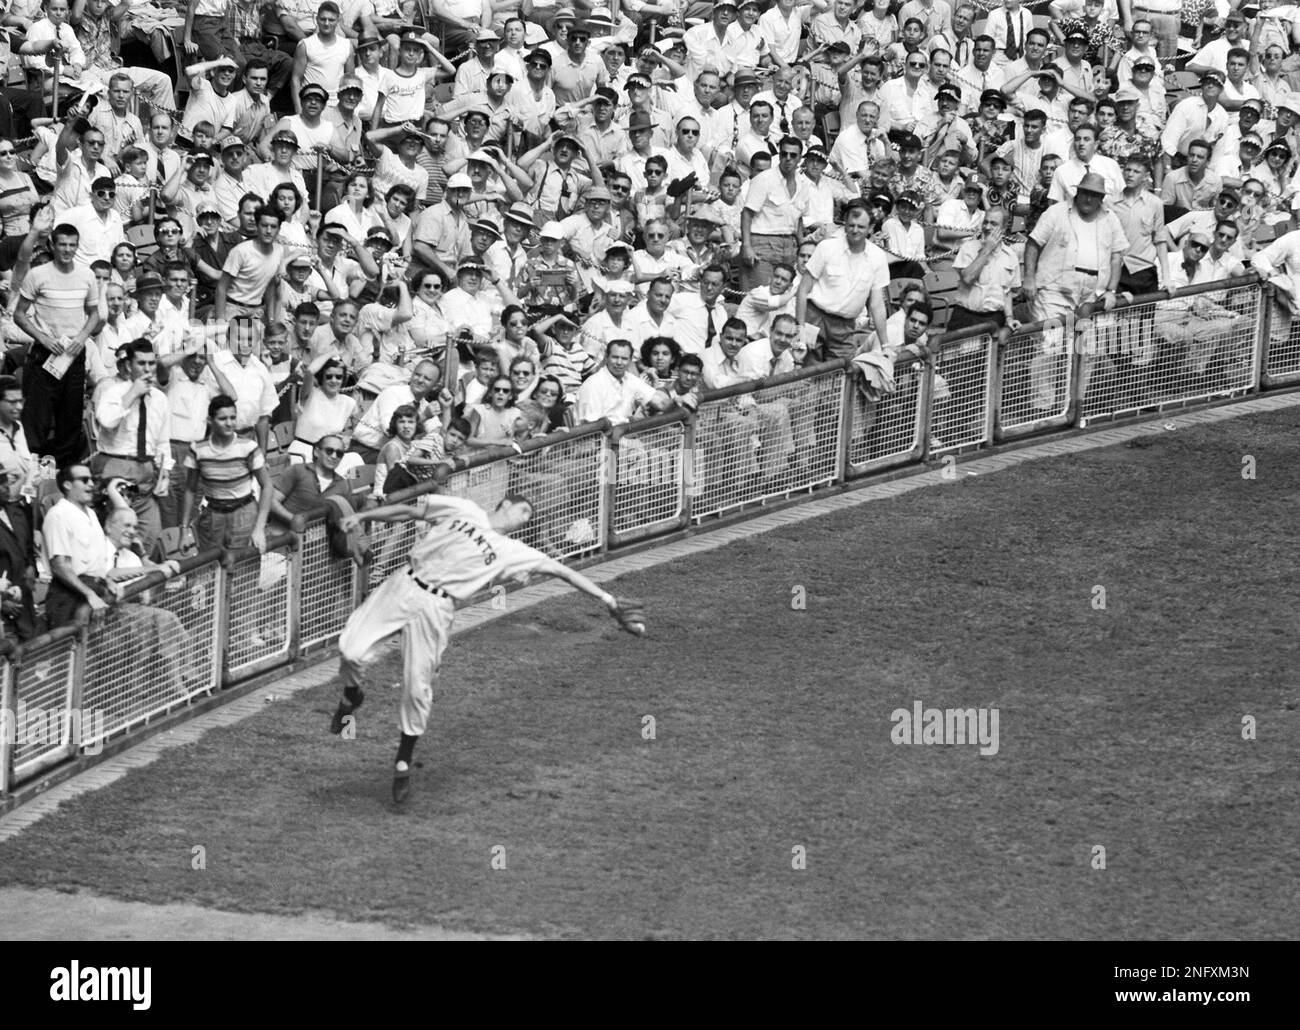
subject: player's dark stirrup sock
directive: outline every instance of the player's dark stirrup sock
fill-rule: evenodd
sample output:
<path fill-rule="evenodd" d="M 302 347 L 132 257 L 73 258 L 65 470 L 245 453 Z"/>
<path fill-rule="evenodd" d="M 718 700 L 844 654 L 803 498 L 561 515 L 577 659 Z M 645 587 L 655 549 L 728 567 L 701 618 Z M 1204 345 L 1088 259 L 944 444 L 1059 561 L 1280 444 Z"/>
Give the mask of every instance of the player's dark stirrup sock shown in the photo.
<path fill-rule="evenodd" d="M 364 695 L 358 686 L 350 685 L 344 689 L 343 694 L 344 699 L 350 706 L 355 707 L 361 703 Z"/>
<path fill-rule="evenodd" d="M 409 765 L 412 761 L 413 751 L 419 736 L 402 733 L 396 758 L 396 762 L 404 762 Z"/>

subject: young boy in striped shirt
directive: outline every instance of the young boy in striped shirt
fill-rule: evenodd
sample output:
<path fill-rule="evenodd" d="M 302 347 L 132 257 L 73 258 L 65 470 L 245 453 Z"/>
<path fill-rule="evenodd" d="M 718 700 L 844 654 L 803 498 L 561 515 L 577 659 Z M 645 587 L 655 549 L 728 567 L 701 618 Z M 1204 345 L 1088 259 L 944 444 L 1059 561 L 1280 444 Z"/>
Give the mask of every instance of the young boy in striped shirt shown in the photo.
<path fill-rule="evenodd" d="M 182 545 L 197 544 L 198 549 L 223 548 L 234 550 L 252 545 L 260 552 L 265 551 L 267 522 L 273 496 L 272 484 L 262 451 L 254 439 L 238 436 L 236 402 L 230 395 L 221 394 L 210 400 L 208 412 L 210 431 L 208 439 L 194 443 L 183 461 L 188 477 L 181 513 Z M 191 528 L 194 506 L 200 490 L 206 503 L 195 528 Z M 253 480 L 258 482 L 258 495 L 254 499 Z"/>

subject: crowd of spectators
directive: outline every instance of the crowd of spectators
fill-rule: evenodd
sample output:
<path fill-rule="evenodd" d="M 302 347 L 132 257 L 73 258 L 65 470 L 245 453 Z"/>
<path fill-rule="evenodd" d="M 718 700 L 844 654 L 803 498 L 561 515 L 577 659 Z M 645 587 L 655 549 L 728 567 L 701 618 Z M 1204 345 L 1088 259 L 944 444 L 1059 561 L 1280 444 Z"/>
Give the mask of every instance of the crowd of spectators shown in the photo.
<path fill-rule="evenodd" d="M 322 0 L 197 0 L 178 9 L 96 0 L 12 0 L 3 19 L 12 39 L 10 84 L 0 92 L 0 267 L 10 277 L 1 326 L 8 350 L 0 390 L 0 560 L 16 594 L 3 602 L 6 627 L 21 640 L 115 594 L 108 564 L 126 546 L 161 561 L 168 529 L 180 549 L 258 547 L 298 515 L 365 482 L 376 498 L 433 477 L 438 467 L 604 418 L 617 425 L 662 411 L 699 411 L 703 393 L 846 357 L 878 371 L 940 329 L 1027 324 L 1256 270 L 1281 285 L 1276 332 L 1288 332 L 1300 266 L 1300 237 L 1289 234 L 1300 205 L 1300 18 L 1297 7 L 1232 0 L 1052 0 L 1048 3 L 625 0 L 615 8 L 537 0 Z M 809 458 L 807 401 L 737 399 L 708 421 L 733 473 L 778 482 Z M 1196 327 L 1234 313 L 1191 301 L 1122 360 L 1133 389 L 1165 362 L 1208 377 L 1230 362 Z M 1049 353 L 1030 363 L 1031 405 L 1046 412 L 1061 404 Z M 51 577 L 42 618 L 33 603 L 39 553 Z M 367 561 L 365 542 L 335 534 L 335 553 Z M 926 289 L 947 281 L 942 323 Z M 115 519 L 111 542 L 96 519 L 96 502 Z"/>

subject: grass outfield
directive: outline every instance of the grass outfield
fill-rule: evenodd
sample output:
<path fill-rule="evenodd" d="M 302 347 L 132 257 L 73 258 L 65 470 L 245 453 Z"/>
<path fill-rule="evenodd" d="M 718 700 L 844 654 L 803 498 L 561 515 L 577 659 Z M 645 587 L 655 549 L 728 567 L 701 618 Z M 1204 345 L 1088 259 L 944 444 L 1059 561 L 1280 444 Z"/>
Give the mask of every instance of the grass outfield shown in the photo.
<path fill-rule="evenodd" d="M 321 910 L 345 919 L 558 936 L 643 937 L 1294 938 L 1300 931 L 1293 856 L 1300 829 L 1296 668 L 1298 415 L 1294 410 L 1236 419 L 912 492 L 625 578 L 616 591 L 647 601 L 652 636 L 635 641 L 580 597 L 526 610 L 453 642 L 408 810 L 395 813 L 386 800 L 396 732 L 396 659 L 384 663 L 351 743 L 326 733 L 338 682 L 292 696 L 70 803 L 0 847 L 3 883 L 88 889 L 115 897 L 284 914 Z M 894 746 L 890 714 L 919 700 L 932 707 L 997 707 L 1000 752 L 984 758 L 971 746 Z M 807 588 L 807 611 L 791 611 L 792 586 Z M 1242 741 L 1242 715 L 1257 719 L 1258 740 Z M 656 716 L 657 740 L 641 738 L 645 714 Z M 505 847 L 506 870 L 490 868 L 492 846 Z M 1242 479 L 1242 456 L 1255 456 L 1257 479 Z M 793 846 L 806 847 L 807 869 L 792 870 Z M 191 869 L 193 846 L 206 848 L 206 870 Z M 1092 869 L 1092 846 L 1106 847 L 1106 869 Z M 1094 586 L 1106 588 L 1106 610 L 1093 609 Z"/>

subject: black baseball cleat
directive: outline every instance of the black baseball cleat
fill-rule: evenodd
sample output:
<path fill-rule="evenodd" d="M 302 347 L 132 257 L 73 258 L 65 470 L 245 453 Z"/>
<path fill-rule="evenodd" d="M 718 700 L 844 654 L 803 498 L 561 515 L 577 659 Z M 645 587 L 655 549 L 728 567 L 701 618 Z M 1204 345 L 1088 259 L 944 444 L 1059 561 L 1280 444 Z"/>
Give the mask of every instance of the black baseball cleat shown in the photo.
<path fill-rule="evenodd" d="M 330 733 L 337 735 L 342 733 L 345 723 L 345 719 L 361 707 L 365 697 L 364 692 L 358 691 L 358 699 L 354 704 L 350 704 L 346 701 L 340 701 L 330 725 Z"/>
<path fill-rule="evenodd" d="M 411 790 L 411 780 L 412 768 L 408 767 L 405 771 L 395 769 L 392 787 L 392 798 L 395 804 L 402 805 L 409 797 Z"/>

